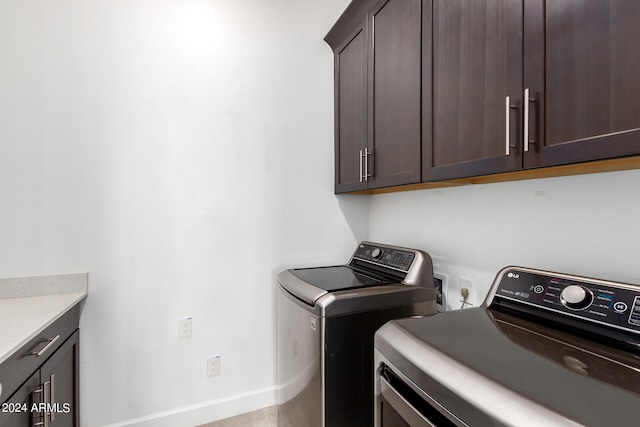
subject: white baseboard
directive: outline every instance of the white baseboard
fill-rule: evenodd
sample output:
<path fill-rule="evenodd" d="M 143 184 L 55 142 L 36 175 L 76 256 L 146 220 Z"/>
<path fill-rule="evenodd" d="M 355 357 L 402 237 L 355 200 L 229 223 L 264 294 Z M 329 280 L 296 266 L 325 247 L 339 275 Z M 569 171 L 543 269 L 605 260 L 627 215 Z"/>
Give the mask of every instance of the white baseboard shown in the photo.
<path fill-rule="evenodd" d="M 112 424 L 104 427 L 192 427 L 250 412 L 271 406 L 276 404 L 276 387 L 271 387 L 253 392 L 232 396 L 228 398 L 205 402 L 188 406 Z"/>

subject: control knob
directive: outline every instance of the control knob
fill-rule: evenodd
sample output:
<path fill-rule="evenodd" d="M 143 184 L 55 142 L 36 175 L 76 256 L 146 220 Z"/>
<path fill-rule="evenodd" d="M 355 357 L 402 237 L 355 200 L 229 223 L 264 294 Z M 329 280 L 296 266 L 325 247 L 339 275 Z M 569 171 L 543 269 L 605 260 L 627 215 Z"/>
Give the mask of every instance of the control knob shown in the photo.
<path fill-rule="evenodd" d="M 590 290 L 581 286 L 577 285 L 569 285 L 561 291 L 560 300 L 564 306 L 570 309 L 576 310 L 580 310 L 585 308 L 589 306 L 593 301 L 594 297 Z"/>
<path fill-rule="evenodd" d="M 379 248 L 375 248 L 371 253 L 372 257 L 377 260 L 381 259 L 384 253 L 384 251 L 383 250 Z"/>

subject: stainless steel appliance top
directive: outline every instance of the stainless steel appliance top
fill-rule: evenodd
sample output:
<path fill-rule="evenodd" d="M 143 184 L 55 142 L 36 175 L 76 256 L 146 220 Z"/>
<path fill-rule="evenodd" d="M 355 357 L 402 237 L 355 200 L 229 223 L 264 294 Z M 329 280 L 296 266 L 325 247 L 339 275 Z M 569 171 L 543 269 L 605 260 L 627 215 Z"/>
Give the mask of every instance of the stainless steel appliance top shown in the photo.
<path fill-rule="evenodd" d="M 378 331 L 375 338 L 375 347 L 385 361 L 411 380 L 417 388 L 437 402 L 456 424 L 473 426 L 494 425 L 543 425 L 640 426 L 640 353 L 637 348 L 640 317 L 640 286 L 617 283 L 519 267 L 508 267 L 499 273 L 483 307 L 443 313 L 423 319 L 406 319 L 389 322 Z"/>
<path fill-rule="evenodd" d="M 358 245 L 348 264 L 339 266 L 293 269 L 285 270 L 278 275 L 278 282 L 283 289 L 302 303 L 314 308 L 321 314 L 325 315 L 352 310 L 363 310 L 380 305 L 384 300 L 384 305 L 399 305 L 414 301 L 427 301 L 435 300 L 435 294 L 432 261 L 428 254 L 419 250 L 368 242 L 363 242 Z"/>

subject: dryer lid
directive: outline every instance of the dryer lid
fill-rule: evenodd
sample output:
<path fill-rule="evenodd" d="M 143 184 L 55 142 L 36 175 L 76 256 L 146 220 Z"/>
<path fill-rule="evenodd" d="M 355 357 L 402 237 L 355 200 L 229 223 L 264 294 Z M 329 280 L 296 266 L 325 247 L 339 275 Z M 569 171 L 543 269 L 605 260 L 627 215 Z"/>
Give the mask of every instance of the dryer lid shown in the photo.
<path fill-rule="evenodd" d="M 514 317 L 483 308 L 473 308 L 437 314 L 428 318 L 395 320 L 385 325 L 376 333 L 375 348 L 426 393 L 468 425 L 588 425 L 594 426 L 637 425 L 640 403 L 640 361 L 635 355 L 620 351 Z M 486 418 L 478 419 L 477 412 L 485 414 Z M 488 418 L 495 421 L 487 424 L 481 420 Z"/>

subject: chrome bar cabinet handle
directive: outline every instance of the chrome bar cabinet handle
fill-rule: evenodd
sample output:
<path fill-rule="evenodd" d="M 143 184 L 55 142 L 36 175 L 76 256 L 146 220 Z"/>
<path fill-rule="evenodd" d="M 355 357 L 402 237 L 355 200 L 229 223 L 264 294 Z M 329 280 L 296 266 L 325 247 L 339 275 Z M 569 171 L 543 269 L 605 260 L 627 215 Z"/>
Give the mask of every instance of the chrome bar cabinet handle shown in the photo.
<path fill-rule="evenodd" d="M 50 382 L 46 382 L 43 384 L 44 392 L 44 396 L 45 410 L 43 415 L 44 427 L 48 427 L 49 423 L 49 419 L 50 413 L 48 412 L 49 406 L 49 404 L 51 400 L 51 382 L 49 381 Z M 47 390 L 48 388 L 48 392 L 47 394 Z"/>
<path fill-rule="evenodd" d="M 510 156 L 510 148 L 515 148 L 515 145 L 510 144 L 510 109 L 515 109 L 517 106 L 510 104 L 510 96 L 507 96 L 505 102 L 505 152 L 506 156 Z"/>
<path fill-rule="evenodd" d="M 510 156 L 510 97 L 506 95 L 505 110 L 505 126 L 506 130 L 505 137 L 505 152 L 506 156 Z"/>
<path fill-rule="evenodd" d="M 55 412 L 58 408 L 55 408 L 55 374 L 51 374 L 50 377 L 50 399 L 51 407 L 50 418 L 51 422 L 55 422 Z"/>
<path fill-rule="evenodd" d="M 368 166 L 369 156 L 370 156 L 374 153 L 370 153 L 368 149 L 369 148 L 365 148 L 364 153 L 364 180 L 365 182 L 369 180 L 367 179 L 371 176 L 368 171 Z"/>
<path fill-rule="evenodd" d="M 42 356 L 50 347 L 54 345 L 54 343 L 60 339 L 60 335 L 58 335 L 52 339 L 48 339 L 49 343 L 43 348 L 39 351 L 34 351 L 30 353 L 27 354 L 29 355 L 34 355 L 38 357 Z"/>
<path fill-rule="evenodd" d="M 535 141 L 529 139 L 529 120 L 530 104 L 536 100 L 530 97 L 530 89 L 526 88 L 524 91 L 524 142 L 524 152 L 529 152 L 529 144 L 531 144 Z"/>
<path fill-rule="evenodd" d="M 44 388 L 44 384 L 42 384 L 36 389 L 31 392 L 31 394 L 38 394 L 42 393 L 43 394 L 45 393 Z M 44 426 L 44 415 L 42 418 L 42 421 L 36 422 L 35 421 L 32 427 L 37 427 Z"/>

